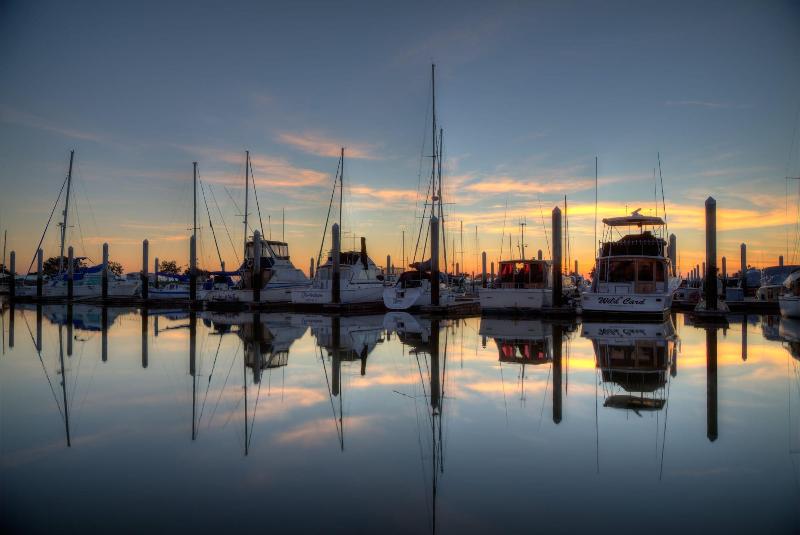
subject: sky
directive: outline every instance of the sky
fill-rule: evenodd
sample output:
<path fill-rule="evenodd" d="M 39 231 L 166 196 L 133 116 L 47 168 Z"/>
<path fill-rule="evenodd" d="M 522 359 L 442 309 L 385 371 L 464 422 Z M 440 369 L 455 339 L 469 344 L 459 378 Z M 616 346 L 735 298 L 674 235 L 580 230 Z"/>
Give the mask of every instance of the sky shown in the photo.
<path fill-rule="evenodd" d="M 679 269 L 684 272 L 704 260 L 704 200 L 713 195 L 718 205 L 718 252 L 738 267 L 739 243 L 747 242 L 751 265 L 775 265 L 779 254 L 798 264 L 799 181 L 786 181 L 800 172 L 800 2 L 436 2 L 135 2 L 0 2 L 0 228 L 8 233 L 7 251 L 17 251 L 18 272 L 28 267 L 66 175 L 70 150 L 76 150 L 68 239 L 78 254 L 99 262 L 103 241 L 128 272 L 141 269 L 141 240 L 149 239 L 151 256 L 187 264 L 192 214 L 192 162 L 197 161 L 209 211 L 199 193 L 200 266 L 219 268 L 211 225 L 227 266 L 235 265 L 242 251 L 245 149 L 250 151 L 263 226 L 251 198 L 249 224 L 288 242 L 293 260 L 303 271 L 319 252 L 340 147 L 345 147 L 344 244 L 365 235 L 370 256 L 380 265 L 390 253 L 396 266 L 403 252 L 411 261 L 430 167 L 430 70 L 436 63 L 436 111 L 444 136 L 444 193 L 448 262 L 455 258 L 468 270 L 480 271 L 478 253 L 485 250 L 490 261 L 509 257 L 509 235 L 518 258 L 521 222 L 525 223 L 526 256 L 550 252 L 550 211 L 567 197 L 570 255 L 587 274 L 595 253 L 595 160 L 597 156 L 599 219 L 636 210 L 663 215 L 678 241 Z M 58 229 L 53 221 L 43 242 L 46 257 L 58 254 Z"/>

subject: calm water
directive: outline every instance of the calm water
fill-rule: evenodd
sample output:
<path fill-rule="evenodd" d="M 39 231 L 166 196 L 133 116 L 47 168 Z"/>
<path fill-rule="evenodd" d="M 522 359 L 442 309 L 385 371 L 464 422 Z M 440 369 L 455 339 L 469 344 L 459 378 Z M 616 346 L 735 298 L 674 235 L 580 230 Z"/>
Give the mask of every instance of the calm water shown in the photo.
<path fill-rule="evenodd" d="M 439 320 L 402 314 L 353 317 L 283 314 L 237 315 L 110 309 L 104 311 L 96 307 L 51 307 L 4 310 L 0 384 L 0 518 L 5 532 L 168 531 L 206 532 L 235 529 L 287 532 L 394 532 L 667 531 L 792 532 L 800 529 L 800 360 L 800 325 L 766 317 L 732 318 L 729 328 L 709 331 L 691 326 L 681 314 L 662 324 L 558 324 L 529 320 L 483 319 Z"/>

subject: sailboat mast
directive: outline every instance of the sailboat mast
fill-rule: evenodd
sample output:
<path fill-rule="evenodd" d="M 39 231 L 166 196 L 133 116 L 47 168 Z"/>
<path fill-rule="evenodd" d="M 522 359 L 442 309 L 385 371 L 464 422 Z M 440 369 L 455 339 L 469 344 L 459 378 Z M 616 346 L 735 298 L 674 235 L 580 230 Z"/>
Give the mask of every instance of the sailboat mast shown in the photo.
<path fill-rule="evenodd" d="M 247 254 L 247 246 L 248 224 L 248 211 L 249 189 L 249 150 L 246 150 L 245 178 L 245 198 L 244 221 L 244 257 L 246 260 Z"/>
<path fill-rule="evenodd" d="M 344 167 L 344 147 L 341 148 L 340 165 L 340 178 L 339 182 L 340 188 L 339 211 L 339 218 L 340 236 L 343 236 L 342 223 L 342 216 L 343 194 L 343 189 Z"/>
<path fill-rule="evenodd" d="M 193 238 L 196 245 L 197 243 L 197 162 L 193 162 L 193 234 Z M 195 259 L 191 259 L 194 261 Z"/>
<path fill-rule="evenodd" d="M 67 181 L 67 189 L 65 201 L 65 207 L 63 213 L 63 221 L 61 225 L 60 251 L 59 260 L 59 273 L 63 272 L 64 267 L 63 263 L 66 234 L 68 219 L 69 202 L 71 187 L 71 180 L 74 157 L 74 149 L 70 153 L 70 157 Z"/>

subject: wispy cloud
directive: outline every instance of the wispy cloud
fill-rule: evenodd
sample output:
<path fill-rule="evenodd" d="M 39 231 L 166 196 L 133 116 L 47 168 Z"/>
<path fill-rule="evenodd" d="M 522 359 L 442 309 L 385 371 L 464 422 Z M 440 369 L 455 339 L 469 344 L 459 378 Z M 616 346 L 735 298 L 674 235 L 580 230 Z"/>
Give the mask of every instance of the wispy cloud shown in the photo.
<path fill-rule="evenodd" d="M 309 132 L 299 133 L 283 132 L 278 135 L 278 141 L 291 146 L 302 151 L 313 155 L 327 157 L 338 157 L 343 146 L 345 149 L 347 158 L 364 159 L 371 159 L 373 160 L 381 158 L 375 153 L 375 146 L 370 144 L 347 142 L 343 140 L 333 139 L 317 132 Z"/>
<path fill-rule="evenodd" d="M 32 114 L 6 107 L 0 107 L 0 121 L 21 126 L 47 131 L 72 138 L 97 142 L 107 141 L 107 137 L 91 132 L 79 130 L 62 126 L 45 119 Z"/>
<path fill-rule="evenodd" d="M 669 100 L 664 103 L 665 106 L 682 107 L 698 107 L 710 109 L 737 108 L 743 108 L 744 106 L 725 101 L 705 100 L 681 100 L 675 101 Z"/>

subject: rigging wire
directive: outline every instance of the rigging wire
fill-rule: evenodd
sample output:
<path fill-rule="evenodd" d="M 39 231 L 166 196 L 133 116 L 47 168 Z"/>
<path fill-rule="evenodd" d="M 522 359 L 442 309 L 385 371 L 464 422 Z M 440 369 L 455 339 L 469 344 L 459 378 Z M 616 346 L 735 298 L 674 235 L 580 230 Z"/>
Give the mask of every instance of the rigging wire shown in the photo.
<path fill-rule="evenodd" d="M 233 241 L 226 223 L 224 218 L 220 207 L 216 199 L 213 189 L 210 184 L 207 184 L 208 188 L 218 212 L 230 244 L 235 256 L 238 265 L 239 264 L 238 249 L 234 246 Z"/>
<path fill-rule="evenodd" d="M 253 172 L 252 161 L 252 157 L 249 161 L 250 175 L 253 190 L 258 212 L 260 229 L 261 229 L 262 238 L 265 236 L 264 233 L 263 223 L 257 191 L 255 177 Z"/>
<path fill-rule="evenodd" d="M 60 190 L 57 198 L 54 204 L 48 219 L 41 237 L 36 248 L 28 268 L 25 275 L 26 280 L 36 258 L 37 254 L 43 242 L 57 206 L 67 182 L 67 177 L 65 177 L 64 181 Z"/>
<path fill-rule="evenodd" d="M 333 204 L 334 198 L 336 191 L 337 182 L 339 182 L 339 176 L 342 163 L 341 157 L 338 163 L 330 200 L 327 213 L 325 225 L 323 230 L 322 237 L 318 253 L 316 265 L 318 269 L 324 244 L 327 232 L 328 225 Z M 340 237 L 340 244 L 341 242 L 341 235 Z"/>
<path fill-rule="evenodd" d="M 220 266 L 222 266 L 223 262 L 219 246 L 211 217 L 210 210 L 208 205 L 203 182 L 200 180 L 201 191 L 203 199 L 207 212 L 209 223 L 209 227 L 211 231 L 215 246 L 218 257 L 220 262 Z"/>

